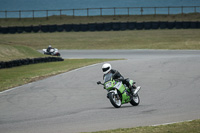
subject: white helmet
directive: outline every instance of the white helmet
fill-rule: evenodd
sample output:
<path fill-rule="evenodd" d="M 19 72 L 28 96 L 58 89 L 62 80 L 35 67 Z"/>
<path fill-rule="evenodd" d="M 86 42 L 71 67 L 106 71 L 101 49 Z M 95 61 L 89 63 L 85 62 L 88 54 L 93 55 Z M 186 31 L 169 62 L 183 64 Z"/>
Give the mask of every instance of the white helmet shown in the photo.
<path fill-rule="evenodd" d="M 103 63 L 102 70 L 105 75 L 106 74 L 112 69 L 110 64 L 109 63 L 105 63 L 104 65 Z"/>

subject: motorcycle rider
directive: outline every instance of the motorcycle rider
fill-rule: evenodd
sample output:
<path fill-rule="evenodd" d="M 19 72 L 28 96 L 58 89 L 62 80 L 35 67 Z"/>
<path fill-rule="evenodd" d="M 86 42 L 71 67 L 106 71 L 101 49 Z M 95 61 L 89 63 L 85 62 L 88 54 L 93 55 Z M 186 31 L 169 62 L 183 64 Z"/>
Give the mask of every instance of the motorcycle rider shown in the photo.
<path fill-rule="evenodd" d="M 51 45 L 49 45 L 47 49 L 47 52 L 50 53 L 50 50 L 53 49 Z"/>
<path fill-rule="evenodd" d="M 124 79 L 124 77 L 116 70 L 112 69 L 111 64 L 107 63 L 105 63 L 104 65 L 103 63 L 102 70 L 104 74 L 103 77 L 104 80 L 105 75 L 109 73 L 112 73 L 113 75 L 113 79 L 117 80 L 122 81 L 123 84 L 127 84 L 126 85 L 131 91 L 133 95 L 134 93 L 135 88 L 136 90 L 136 86 L 135 85 L 131 86 L 128 80 Z"/>

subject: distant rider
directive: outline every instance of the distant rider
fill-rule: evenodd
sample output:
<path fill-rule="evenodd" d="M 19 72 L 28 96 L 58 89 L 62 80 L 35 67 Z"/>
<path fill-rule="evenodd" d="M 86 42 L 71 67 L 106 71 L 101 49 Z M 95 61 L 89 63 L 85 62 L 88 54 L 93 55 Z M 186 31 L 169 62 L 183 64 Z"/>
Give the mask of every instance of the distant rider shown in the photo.
<path fill-rule="evenodd" d="M 105 75 L 109 73 L 112 73 L 113 75 L 113 79 L 117 80 L 122 81 L 123 84 L 127 84 L 126 85 L 131 91 L 133 95 L 134 93 L 135 88 L 136 90 L 136 86 L 135 85 L 131 86 L 128 80 L 124 79 L 124 77 L 116 70 L 112 69 L 111 64 L 107 63 L 105 63 L 104 65 L 103 63 L 102 70 L 104 74 L 103 77 L 104 80 Z"/>
<path fill-rule="evenodd" d="M 49 45 L 47 49 L 47 52 L 50 53 L 50 50 L 53 49 L 51 45 Z"/>

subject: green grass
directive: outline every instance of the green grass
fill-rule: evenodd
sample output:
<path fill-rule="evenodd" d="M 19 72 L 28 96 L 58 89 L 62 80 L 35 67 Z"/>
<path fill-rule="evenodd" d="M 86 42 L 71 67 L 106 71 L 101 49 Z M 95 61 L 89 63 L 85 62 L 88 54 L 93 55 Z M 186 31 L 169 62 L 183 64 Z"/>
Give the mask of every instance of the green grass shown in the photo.
<path fill-rule="evenodd" d="M 200 49 L 200 29 L 177 29 L 169 30 L 137 30 L 117 31 L 113 31 L 105 32 L 107 31 L 95 32 L 67 32 L 45 33 L 34 33 L 12 34 L 0 34 L 0 44 L 8 45 L 13 46 L 18 45 L 22 45 L 34 48 L 35 50 L 46 48 L 50 43 L 54 47 L 61 49 Z"/>
<path fill-rule="evenodd" d="M 18 18 L 4 19 L 0 19 L 0 26 L 4 27 L 9 26 L 21 26 L 40 25 L 44 25 L 51 24 L 49 25 L 56 24 L 78 24 L 82 23 L 83 24 L 92 23 L 119 22 L 133 22 L 152 21 L 200 21 L 200 13 L 191 13 L 189 14 L 166 15 L 131 15 L 129 16 L 125 15 L 107 16 L 88 16 L 90 17 L 82 16 L 78 16 L 74 17 L 70 16 L 66 16 L 64 15 L 60 17 L 61 16 L 52 16 L 48 17 L 48 20 L 46 17 L 42 18 L 34 18 L 36 19 L 28 18 L 24 18 L 20 19 Z"/>
<path fill-rule="evenodd" d="M 18 59 L 29 58 L 43 57 L 46 55 L 43 55 L 40 53 L 36 51 L 32 48 L 26 46 L 16 45 L 0 45 L 0 61 L 6 61 Z"/>
<path fill-rule="evenodd" d="M 101 62 L 107 61 L 110 59 L 68 59 L 61 62 L 42 63 L 36 64 L 28 65 L 17 67 L 10 68 L 6 69 L 0 69 L 0 91 L 1 91 L 14 87 L 21 85 L 38 80 L 51 76 L 62 73 L 78 68 L 89 65 Z"/>
<path fill-rule="evenodd" d="M 184 122 L 172 124 L 167 125 L 155 126 L 138 127 L 132 128 L 124 128 L 112 130 L 103 131 L 93 132 L 91 133 L 200 133 L 200 120 L 195 120 L 188 122 Z"/>

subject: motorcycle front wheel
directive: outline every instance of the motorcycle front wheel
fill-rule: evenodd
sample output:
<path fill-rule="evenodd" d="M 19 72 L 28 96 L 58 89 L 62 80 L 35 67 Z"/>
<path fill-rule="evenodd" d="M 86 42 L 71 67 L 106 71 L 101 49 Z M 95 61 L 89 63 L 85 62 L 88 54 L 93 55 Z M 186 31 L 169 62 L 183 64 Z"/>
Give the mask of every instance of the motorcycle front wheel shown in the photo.
<path fill-rule="evenodd" d="M 140 99 L 138 94 L 137 94 L 135 95 L 134 95 L 130 102 L 131 105 L 135 106 L 139 105 L 140 101 Z"/>
<path fill-rule="evenodd" d="M 120 108 L 121 106 L 121 100 L 117 98 L 117 96 L 113 93 L 109 93 L 109 96 L 108 94 L 111 104 L 116 108 Z"/>

